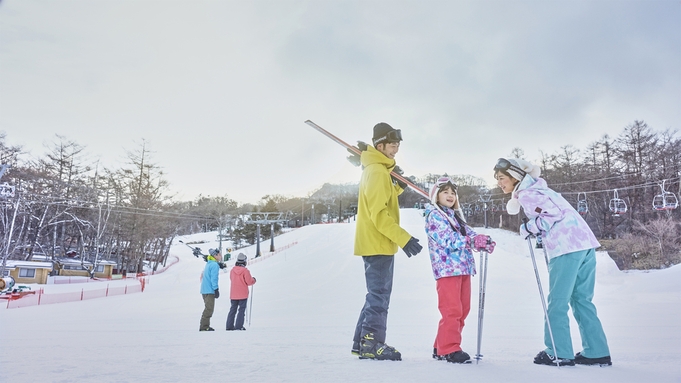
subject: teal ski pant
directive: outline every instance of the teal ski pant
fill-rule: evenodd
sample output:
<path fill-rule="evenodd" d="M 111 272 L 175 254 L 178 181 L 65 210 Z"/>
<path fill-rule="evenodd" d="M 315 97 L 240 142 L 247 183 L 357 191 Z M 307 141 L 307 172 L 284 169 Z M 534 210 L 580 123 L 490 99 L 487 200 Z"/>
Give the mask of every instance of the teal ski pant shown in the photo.
<path fill-rule="evenodd" d="M 592 301 L 594 295 L 596 264 L 595 249 L 566 253 L 550 260 L 549 265 L 549 280 L 548 313 L 558 358 L 574 359 L 574 354 L 570 332 L 568 313 L 568 305 L 572 308 L 572 312 L 579 328 L 582 344 L 582 355 L 589 358 L 598 358 L 610 355 L 606 337 L 600 321 L 597 316 L 596 308 Z M 544 341 L 547 348 L 545 351 L 550 355 L 555 355 L 546 321 L 545 320 L 544 333 Z"/>

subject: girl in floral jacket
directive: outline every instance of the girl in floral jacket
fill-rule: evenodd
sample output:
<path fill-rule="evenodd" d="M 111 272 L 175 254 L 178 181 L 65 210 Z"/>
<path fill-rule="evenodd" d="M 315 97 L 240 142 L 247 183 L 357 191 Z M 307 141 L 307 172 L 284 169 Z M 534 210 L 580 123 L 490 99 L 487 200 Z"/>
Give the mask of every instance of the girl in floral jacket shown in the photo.
<path fill-rule="evenodd" d="M 435 278 L 438 297 L 438 307 L 442 317 L 439 323 L 437 334 L 434 344 L 433 358 L 454 363 L 466 363 L 471 357 L 461 349 L 461 335 L 465 320 L 470 310 L 471 286 L 471 276 L 476 273 L 475 262 L 471 246 L 471 238 L 479 236 L 483 243 L 488 243 L 488 237 L 481 234 L 477 235 L 465 222 L 459 204 L 456 184 L 449 177 L 441 177 L 431 189 L 430 194 L 431 204 L 426 204 L 425 215 L 425 229 L 428 236 L 428 244 L 433 273 Z M 490 253 L 493 249 L 493 245 L 485 249 Z"/>
<path fill-rule="evenodd" d="M 524 160 L 500 158 L 494 168 L 495 176 L 502 191 L 511 194 L 511 198 L 507 205 L 507 212 L 514 215 L 519 213 L 521 206 L 530 221 L 520 226 L 521 236 L 526 237 L 531 234 L 541 237 L 549 259 L 549 277 L 548 316 L 555 343 L 554 350 L 547 323 L 544 327 L 544 341 L 546 348 L 534 358 L 534 363 L 556 366 L 556 356 L 561 365 L 612 365 L 606 337 L 592 300 L 594 293 L 596 265 L 595 250 L 600 245 L 588 225 L 572 206 L 559 194 L 549 188 L 544 180 L 539 178 L 540 168 Z M 579 328 L 583 350 L 574 355 L 567 312 L 570 305 Z"/>

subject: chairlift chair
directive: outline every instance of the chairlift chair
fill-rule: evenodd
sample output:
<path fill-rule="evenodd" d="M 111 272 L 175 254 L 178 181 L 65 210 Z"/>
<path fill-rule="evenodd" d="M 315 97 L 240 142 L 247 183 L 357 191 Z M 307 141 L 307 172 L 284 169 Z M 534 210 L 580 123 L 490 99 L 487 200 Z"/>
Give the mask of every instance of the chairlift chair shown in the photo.
<path fill-rule="evenodd" d="M 679 203 L 678 199 L 674 193 L 669 192 L 665 190 L 664 186 L 665 180 L 663 180 L 661 186 L 661 194 L 654 196 L 652 205 L 654 210 L 659 211 L 670 211 L 678 208 Z"/>
<path fill-rule="evenodd" d="M 0 184 L 0 198 L 9 198 L 14 197 L 15 193 L 15 186 L 11 186 L 6 182 L 2 184 Z"/>
<path fill-rule="evenodd" d="M 586 195 L 586 193 L 580 192 L 577 197 L 577 210 L 579 214 L 583 216 L 587 214 L 588 212 L 588 205 Z"/>
<path fill-rule="evenodd" d="M 621 213 L 622 214 L 627 212 L 627 207 L 626 203 L 623 199 L 619 199 L 617 189 L 615 189 L 614 192 L 614 196 L 610 201 L 609 205 L 609 209 L 613 214 L 614 217 L 619 217 Z"/>

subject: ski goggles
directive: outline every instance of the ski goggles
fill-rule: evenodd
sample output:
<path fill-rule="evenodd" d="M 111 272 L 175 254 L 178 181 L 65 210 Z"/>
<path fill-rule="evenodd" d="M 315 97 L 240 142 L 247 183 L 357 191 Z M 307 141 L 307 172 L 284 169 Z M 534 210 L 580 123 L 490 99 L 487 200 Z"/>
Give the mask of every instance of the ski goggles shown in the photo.
<path fill-rule="evenodd" d="M 396 130 L 393 130 L 389 132 L 385 135 L 374 140 L 373 139 L 373 144 L 376 145 L 385 142 L 385 143 L 398 142 L 403 140 L 402 137 L 400 128 Z"/>
<path fill-rule="evenodd" d="M 517 166 L 512 164 L 511 162 L 503 158 L 499 158 L 496 165 L 494 166 L 494 170 L 495 172 L 499 172 L 508 173 L 508 170 L 512 170 L 518 173 L 522 177 L 526 176 L 526 172 Z"/>
<path fill-rule="evenodd" d="M 439 189 L 446 185 L 450 185 L 454 191 L 458 191 L 458 187 L 451 178 L 447 177 L 439 177 L 435 183 L 435 186 Z"/>

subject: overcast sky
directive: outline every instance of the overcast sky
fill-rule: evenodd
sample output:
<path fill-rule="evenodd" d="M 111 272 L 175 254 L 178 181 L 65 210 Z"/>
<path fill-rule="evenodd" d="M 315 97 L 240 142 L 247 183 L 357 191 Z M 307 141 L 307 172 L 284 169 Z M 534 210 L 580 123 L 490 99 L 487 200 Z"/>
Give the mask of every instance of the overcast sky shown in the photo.
<path fill-rule="evenodd" d="M 322 1 L 179 1 L 5 0 L 0 3 L 0 131 L 7 133 L 6 141 L 40 157 L 57 133 L 86 147 L 92 158 L 111 168 L 121 167 L 128 152 L 146 141 L 153 152 L 153 162 L 162 166 L 177 198 L 185 201 L 202 195 L 227 196 L 241 202 L 257 202 L 264 194 L 305 195 L 326 183 L 357 182 L 361 171 L 347 163 L 345 150 L 304 124 L 308 118 L 347 141 L 370 140 L 373 124 L 383 121 L 402 131 L 404 139 L 396 160 L 409 176 L 429 173 L 472 174 L 493 183 L 491 170 L 497 158 L 520 146 L 531 161 L 570 144 L 582 149 L 605 134 L 615 136 L 635 120 L 644 120 L 654 130 L 681 129 L 681 1 Z"/>

